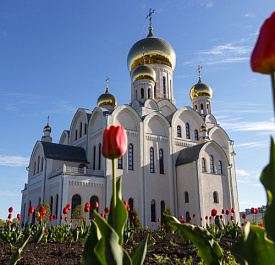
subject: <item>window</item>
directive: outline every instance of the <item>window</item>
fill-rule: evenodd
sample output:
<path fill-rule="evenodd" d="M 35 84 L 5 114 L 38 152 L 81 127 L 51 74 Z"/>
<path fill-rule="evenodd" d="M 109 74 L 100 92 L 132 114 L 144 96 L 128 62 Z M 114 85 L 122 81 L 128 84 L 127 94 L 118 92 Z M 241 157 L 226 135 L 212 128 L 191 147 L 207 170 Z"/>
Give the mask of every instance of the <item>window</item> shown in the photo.
<path fill-rule="evenodd" d="M 156 83 L 154 86 L 154 98 L 156 98 Z"/>
<path fill-rule="evenodd" d="M 53 214 L 53 196 L 50 196 L 50 210 L 52 216 Z"/>
<path fill-rule="evenodd" d="M 37 173 L 39 173 L 39 169 L 40 161 L 40 156 L 38 156 L 37 165 Z"/>
<path fill-rule="evenodd" d="M 73 194 L 72 201 L 72 205 L 71 214 L 71 218 L 72 220 L 72 215 L 75 209 L 78 205 L 81 205 L 81 199 L 80 195 L 76 194 L 74 196 Z"/>
<path fill-rule="evenodd" d="M 133 170 L 133 144 L 129 144 L 128 149 L 128 170 Z"/>
<path fill-rule="evenodd" d="M 75 142 L 77 140 L 77 136 L 78 132 L 76 128 L 75 133 Z"/>
<path fill-rule="evenodd" d="M 151 203 L 151 222 L 156 222 L 156 213 L 155 204 L 155 200 L 152 200 Z"/>
<path fill-rule="evenodd" d="M 203 159 L 202 157 L 202 172 L 206 172 L 205 161 L 204 157 Z"/>
<path fill-rule="evenodd" d="M 185 197 L 185 203 L 189 203 L 189 196 L 188 192 L 186 192 L 184 193 Z"/>
<path fill-rule="evenodd" d="M 123 157 L 122 157 L 118 159 L 118 169 L 123 169 Z"/>
<path fill-rule="evenodd" d="M 44 158 L 42 156 L 41 163 L 41 171 L 43 171 L 43 162 Z"/>
<path fill-rule="evenodd" d="M 150 147 L 150 173 L 154 173 L 155 172 L 154 163 L 154 148 L 152 147 Z"/>
<path fill-rule="evenodd" d="M 181 126 L 178 125 L 177 128 L 177 137 L 182 137 L 181 132 Z"/>
<path fill-rule="evenodd" d="M 141 88 L 141 97 L 143 100 L 144 96 L 144 88 Z"/>
<path fill-rule="evenodd" d="M 36 168 L 36 162 L 34 162 L 33 175 L 35 175 L 35 174 L 36 170 L 35 172 Z"/>
<path fill-rule="evenodd" d="M 160 149 L 159 152 L 159 160 L 160 174 L 164 174 L 164 166 L 163 153 L 163 149 Z"/>
<path fill-rule="evenodd" d="M 214 191 L 216 192 L 213 192 L 213 197 L 214 203 L 219 203 L 218 192 Z"/>
<path fill-rule="evenodd" d="M 161 203 L 160 207 L 161 205 L 161 217 L 162 215 L 165 210 L 165 201 L 162 200 Z"/>
<path fill-rule="evenodd" d="M 58 215 L 58 204 L 59 196 L 60 195 L 56 194 L 55 199 L 55 215 Z"/>
<path fill-rule="evenodd" d="M 150 92 L 150 87 L 148 90 L 148 99 L 151 97 Z"/>
<path fill-rule="evenodd" d="M 186 215 L 186 222 L 189 223 L 190 223 L 190 214 L 187 210 Z"/>
<path fill-rule="evenodd" d="M 201 104 L 201 113 L 203 113 L 203 104 Z"/>
<path fill-rule="evenodd" d="M 83 137 L 82 136 L 82 122 L 80 122 L 79 133 L 79 138 Z"/>
<path fill-rule="evenodd" d="M 95 170 L 96 158 L 96 146 L 94 146 L 93 149 L 93 170 Z"/>
<path fill-rule="evenodd" d="M 212 155 L 210 157 L 210 172 L 213 173 L 214 173 L 214 159 Z"/>
<path fill-rule="evenodd" d="M 163 77 L 163 96 L 165 99 L 166 95 L 166 79 L 167 78 Z"/>
<path fill-rule="evenodd" d="M 130 209 L 130 213 L 132 211 L 134 206 L 134 202 L 133 198 L 129 198 L 128 202 Z"/>
<path fill-rule="evenodd" d="M 101 142 L 98 147 L 99 148 L 98 155 L 98 168 L 100 171 L 101 167 Z"/>
<path fill-rule="evenodd" d="M 98 213 L 98 208 L 94 208 L 94 203 L 97 202 L 99 203 L 99 201 L 98 197 L 94 195 L 94 197 L 93 195 L 90 199 L 90 208 L 89 217 L 90 219 L 94 219 L 93 211 L 96 210 Z"/>
<path fill-rule="evenodd" d="M 189 139 L 190 139 L 190 128 L 189 123 L 186 123 L 186 138 Z"/>
<path fill-rule="evenodd" d="M 218 174 L 222 174 L 222 161 L 219 160 L 218 165 Z"/>
<path fill-rule="evenodd" d="M 198 130 L 196 128 L 194 131 L 194 137 L 197 142 L 198 140 Z"/>
<path fill-rule="evenodd" d="M 87 124 L 85 122 L 84 131 L 84 135 L 88 134 L 87 133 Z"/>

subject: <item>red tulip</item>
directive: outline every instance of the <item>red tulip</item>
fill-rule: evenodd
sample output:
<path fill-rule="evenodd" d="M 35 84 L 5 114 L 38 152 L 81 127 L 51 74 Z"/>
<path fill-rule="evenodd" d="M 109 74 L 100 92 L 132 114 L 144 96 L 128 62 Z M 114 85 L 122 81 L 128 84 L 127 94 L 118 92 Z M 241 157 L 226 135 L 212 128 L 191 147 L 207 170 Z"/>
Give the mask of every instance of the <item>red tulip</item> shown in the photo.
<path fill-rule="evenodd" d="M 246 213 L 243 213 L 242 216 L 243 219 L 246 219 L 247 216 Z"/>
<path fill-rule="evenodd" d="M 202 222 L 203 218 L 203 217 L 200 218 Z"/>
<path fill-rule="evenodd" d="M 102 213 L 99 215 L 102 217 L 105 215 Z"/>
<path fill-rule="evenodd" d="M 251 211 L 251 213 L 254 213 L 254 208 L 252 206 Z"/>
<path fill-rule="evenodd" d="M 243 223 L 240 225 L 244 226 L 246 224 Z"/>
<path fill-rule="evenodd" d="M 226 214 L 229 215 L 229 210 L 226 210 Z"/>
<path fill-rule="evenodd" d="M 46 211 L 45 208 L 43 212 L 42 210 L 42 216 L 44 217 L 46 215 Z"/>
<path fill-rule="evenodd" d="M 263 227 L 263 223 L 258 223 L 258 226 Z"/>
<path fill-rule="evenodd" d="M 162 227 L 166 226 L 164 225 L 166 224 L 162 223 Z"/>
<path fill-rule="evenodd" d="M 197 217 L 196 216 L 196 214 L 193 214 L 193 218 Z"/>
<path fill-rule="evenodd" d="M 39 210 L 39 212 L 41 212 L 45 211 L 45 207 L 44 209 L 43 205 L 40 205 Z"/>
<path fill-rule="evenodd" d="M 60 217 L 61 221 L 63 219 L 63 215 L 61 215 Z"/>
<path fill-rule="evenodd" d="M 84 219 L 83 217 L 84 221 L 86 220 L 85 216 Z"/>
<path fill-rule="evenodd" d="M 90 207 L 85 207 L 84 210 L 84 212 L 89 212 L 90 211 Z"/>
<path fill-rule="evenodd" d="M 209 219 L 212 220 L 212 216 L 210 216 Z"/>
<path fill-rule="evenodd" d="M 132 218 L 133 221 L 135 218 L 135 216 L 133 214 L 131 218 Z"/>
<path fill-rule="evenodd" d="M 13 207 L 11 207 L 7 210 L 11 213 L 13 212 Z"/>
<path fill-rule="evenodd" d="M 31 216 L 32 213 L 28 213 L 28 216 Z"/>
<path fill-rule="evenodd" d="M 254 214 L 258 214 L 258 209 L 256 207 L 254 210 Z"/>
<path fill-rule="evenodd" d="M 190 222 L 192 219 L 192 217 L 190 215 L 189 218 Z"/>
<path fill-rule="evenodd" d="M 53 216 L 50 216 L 50 221 L 54 220 L 53 219 Z"/>
<path fill-rule="evenodd" d="M 206 216 L 205 219 L 208 220 L 208 216 Z"/>
<path fill-rule="evenodd" d="M 223 219 L 223 215 L 220 215 L 220 219 Z"/>
<path fill-rule="evenodd" d="M 233 207 L 231 210 L 231 213 L 235 213 L 235 209 Z"/>
<path fill-rule="evenodd" d="M 217 215 L 217 210 L 216 209 L 212 209 L 211 213 L 211 217 L 212 215 L 213 217 Z"/>
<path fill-rule="evenodd" d="M 45 234 L 48 234 L 48 230 L 46 228 L 45 230 Z"/>
<path fill-rule="evenodd" d="M 67 214 L 68 212 L 68 208 L 66 207 L 64 207 L 63 212 L 63 214 Z"/>
<path fill-rule="evenodd" d="M 125 153 L 127 149 L 127 134 L 124 128 L 120 126 L 112 126 L 108 128 L 108 129 L 104 131 L 103 136 L 102 151 L 102 155 L 106 158 L 110 159 L 114 159 L 122 157 Z"/>
<path fill-rule="evenodd" d="M 95 200 L 93 207 L 94 208 L 96 208 L 96 210 L 99 206 L 98 202 L 96 201 Z"/>
<path fill-rule="evenodd" d="M 104 214 L 104 218 L 106 219 L 107 218 L 107 214 Z"/>
<path fill-rule="evenodd" d="M 57 219 L 57 216 L 55 215 L 54 214 L 53 219 Z"/>
<path fill-rule="evenodd" d="M 264 74 L 270 74 L 270 70 L 275 69 L 275 12 L 273 12 L 271 16 L 266 20 L 261 28 L 259 36 L 251 57 L 251 65 L 252 71 L 257 72 Z"/>
<path fill-rule="evenodd" d="M 158 218 L 158 222 L 160 222 L 160 218 Z"/>
<path fill-rule="evenodd" d="M 183 215 L 182 216 L 181 214 L 180 219 L 183 219 Z"/>
<path fill-rule="evenodd" d="M 66 207 L 69 209 L 67 210 L 71 210 L 71 205 L 69 204 L 68 203 Z"/>
<path fill-rule="evenodd" d="M 185 222 L 186 221 L 182 219 L 181 222 L 182 223 L 184 224 Z"/>
<path fill-rule="evenodd" d="M 39 216 L 38 220 L 39 218 L 39 221 L 41 221 L 43 220 L 43 216 Z"/>
<path fill-rule="evenodd" d="M 33 206 L 30 206 L 29 211 L 29 213 L 34 213 L 34 209 L 35 210 Z"/>
<path fill-rule="evenodd" d="M 8 215 L 8 219 L 11 219 L 12 218 L 12 214 L 11 213 Z"/>
<path fill-rule="evenodd" d="M 67 216 L 63 219 L 67 222 L 68 221 L 68 217 Z"/>
<path fill-rule="evenodd" d="M 154 224 L 152 224 L 152 227 L 154 227 Z"/>
<path fill-rule="evenodd" d="M 130 206 L 128 204 L 127 206 L 127 210 L 129 213 L 130 209 Z"/>
<path fill-rule="evenodd" d="M 223 208 L 222 210 L 222 214 L 225 214 L 225 210 Z"/>
<path fill-rule="evenodd" d="M 234 216 L 232 214 L 231 219 L 232 220 L 234 220 Z"/>
<path fill-rule="evenodd" d="M 107 207 L 104 209 L 105 213 L 109 213 L 110 210 L 109 207 Z"/>
<path fill-rule="evenodd" d="M 73 224 L 73 220 L 71 220 L 72 225 Z"/>

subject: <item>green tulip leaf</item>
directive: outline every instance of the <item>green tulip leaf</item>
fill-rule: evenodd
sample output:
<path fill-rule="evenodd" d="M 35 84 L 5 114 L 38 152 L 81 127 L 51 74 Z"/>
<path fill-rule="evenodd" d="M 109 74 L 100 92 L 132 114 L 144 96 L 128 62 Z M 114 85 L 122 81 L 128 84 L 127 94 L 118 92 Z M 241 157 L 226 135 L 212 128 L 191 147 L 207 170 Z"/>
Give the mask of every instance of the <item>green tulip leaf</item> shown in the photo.
<path fill-rule="evenodd" d="M 195 246 L 197 247 L 198 251 L 197 255 L 201 258 L 209 265 L 221 265 L 222 263 L 223 254 L 221 249 L 219 245 L 214 239 L 212 234 L 210 233 L 205 229 L 201 227 L 197 227 L 193 225 L 189 224 L 183 224 L 178 221 L 175 217 L 166 215 L 167 219 L 174 225 L 176 226 L 180 234 L 184 239 L 188 239 L 192 241 Z"/>
<path fill-rule="evenodd" d="M 148 235 L 149 237 L 148 233 L 144 241 L 139 244 L 134 251 L 131 257 L 133 265 L 142 265 L 146 256 L 147 246 Z"/>
<path fill-rule="evenodd" d="M 91 224 L 90 233 L 85 243 L 84 250 L 81 259 L 81 264 L 84 265 L 101 265 L 101 263 L 97 257 L 94 250 L 98 242 L 101 237 L 100 231 L 99 231 L 98 227 L 95 222 L 92 222 Z"/>
<path fill-rule="evenodd" d="M 121 199 L 121 184 L 122 178 L 120 177 L 117 182 L 116 185 L 116 192 L 117 190 L 116 199 L 116 209 L 113 209 L 113 198 L 112 196 L 110 207 L 110 211 L 108 217 L 108 222 L 111 227 L 115 230 L 119 237 L 119 244 L 122 245 L 123 243 L 123 238 L 124 228 L 127 218 L 128 213 L 124 204 L 122 200 Z M 116 217 L 115 219 L 115 223 L 114 225 L 113 218 L 113 217 L 114 213 Z"/>
<path fill-rule="evenodd" d="M 234 244 L 231 249 L 232 254 L 241 262 L 241 265 L 245 265 L 247 264 L 252 265 L 256 265 L 263 264 L 268 265 L 275 264 L 275 251 L 274 242 L 268 239 L 266 235 L 265 229 L 259 226 L 251 225 L 248 222 L 245 227 L 245 238 L 241 241 Z"/>
<path fill-rule="evenodd" d="M 37 231 L 34 235 L 33 238 L 33 242 L 36 243 L 40 242 L 43 237 L 45 233 L 45 230 L 43 226 L 40 226 L 42 227 L 38 230 Z"/>
<path fill-rule="evenodd" d="M 275 216 L 275 201 L 272 199 L 275 198 L 275 151 L 274 140 L 271 136 L 270 162 L 270 163 L 266 166 L 261 175 L 261 181 L 265 188 L 267 193 L 267 198 L 268 202 L 267 207 L 265 214 L 264 223 L 267 234 L 267 237 L 275 242 L 275 228 L 274 224 Z"/>
<path fill-rule="evenodd" d="M 15 265 L 20 258 L 21 253 L 23 249 L 27 243 L 31 236 L 32 235 L 29 235 L 25 236 L 22 243 L 15 253 L 14 254 L 11 259 L 9 265 Z"/>
<path fill-rule="evenodd" d="M 101 237 L 95 247 L 95 252 L 98 258 L 102 265 L 121 265 L 119 264 L 127 265 L 131 265 L 132 263 L 130 258 L 127 252 L 123 249 L 119 243 L 119 237 L 115 230 L 108 224 L 104 218 L 103 218 L 95 211 L 94 213 L 95 221 L 98 227 L 101 234 Z"/>

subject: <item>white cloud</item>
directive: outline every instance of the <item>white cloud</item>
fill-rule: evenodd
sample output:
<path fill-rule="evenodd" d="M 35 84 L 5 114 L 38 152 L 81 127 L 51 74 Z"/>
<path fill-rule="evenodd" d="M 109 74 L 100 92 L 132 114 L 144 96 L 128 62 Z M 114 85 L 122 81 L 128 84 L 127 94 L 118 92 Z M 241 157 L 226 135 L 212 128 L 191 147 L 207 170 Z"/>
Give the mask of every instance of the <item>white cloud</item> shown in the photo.
<path fill-rule="evenodd" d="M 16 156 L 8 156 L 0 155 L 0 165 L 5 166 L 10 166 L 17 167 L 24 166 L 28 166 L 29 162 L 29 158 L 28 157 Z"/>
<path fill-rule="evenodd" d="M 269 146 L 270 145 L 266 142 L 247 142 L 249 143 L 244 143 L 233 145 L 236 147 L 258 147 L 265 148 Z"/>
<path fill-rule="evenodd" d="M 0 191 L 0 196 L 12 196 L 21 197 L 21 194 L 19 193 L 15 193 L 7 191 Z"/>
<path fill-rule="evenodd" d="M 261 184 L 253 184 L 253 186 L 259 187 L 263 187 L 263 185 Z"/>
<path fill-rule="evenodd" d="M 251 13 L 247 13 L 246 15 L 245 13 L 245 17 L 253 17 L 255 16 Z"/>
<path fill-rule="evenodd" d="M 237 176 L 249 176 L 250 175 L 247 171 L 243 170 L 240 170 L 236 169 L 236 172 Z"/>

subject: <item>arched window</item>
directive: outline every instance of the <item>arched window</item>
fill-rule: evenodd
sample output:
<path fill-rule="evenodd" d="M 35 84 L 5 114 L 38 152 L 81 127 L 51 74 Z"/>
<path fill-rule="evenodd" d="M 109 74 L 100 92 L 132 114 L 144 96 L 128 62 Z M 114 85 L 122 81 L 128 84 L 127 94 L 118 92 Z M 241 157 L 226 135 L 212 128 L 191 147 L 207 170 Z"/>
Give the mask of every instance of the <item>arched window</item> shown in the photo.
<path fill-rule="evenodd" d="M 194 131 L 194 137 L 197 142 L 198 140 L 198 130 L 196 128 Z"/>
<path fill-rule="evenodd" d="M 201 104 L 201 110 L 200 112 L 202 115 L 203 111 L 203 104 Z"/>
<path fill-rule="evenodd" d="M 59 196 L 60 195 L 56 194 L 55 199 L 55 215 L 58 215 L 58 204 Z"/>
<path fill-rule="evenodd" d="M 160 174 L 164 174 L 164 164 L 163 153 L 163 149 L 160 149 L 159 152 L 159 160 Z"/>
<path fill-rule="evenodd" d="M 87 133 L 87 124 L 85 122 L 84 131 L 84 135 L 88 134 Z"/>
<path fill-rule="evenodd" d="M 154 86 L 154 98 L 156 98 L 156 83 Z"/>
<path fill-rule="evenodd" d="M 184 193 L 185 197 L 185 203 L 189 203 L 189 195 L 187 191 Z"/>
<path fill-rule="evenodd" d="M 222 161 L 219 160 L 218 165 L 218 174 L 222 174 Z"/>
<path fill-rule="evenodd" d="M 212 155 L 210 157 L 210 172 L 213 173 L 214 173 L 214 159 Z"/>
<path fill-rule="evenodd" d="M 94 195 L 94 197 L 93 195 L 90 199 L 90 207 L 89 218 L 92 219 L 94 218 L 93 211 L 94 210 L 96 210 L 98 213 L 98 208 L 94 208 L 94 203 L 97 202 L 99 203 L 99 201 L 98 197 Z"/>
<path fill-rule="evenodd" d="M 130 208 L 130 212 L 133 210 L 134 206 L 134 202 L 133 198 L 129 198 L 128 203 Z"/>
<path fill-rule="evenodd" d="M 133 144 L 129 144 L 128 147 L 128 170 L 133 170 Z"/>
<path fill-rule="evenodd" d="M 148 99 L 151 97 L 150 92 L 150 88 L 148 88 Z"/>
<path fill-rule="evenodd" d="M 123 169 L 123 156 L 119 158 L 118 161 L 118 169 Z"/>
<path fill-rule="evenodd" d="M 71 217 L 72 219 L 72 215 L 75 209 L 78 205 L 81 205 L 81 199 L 80 195 L 76 194 L 75 195 L 74 194 L 72 198 L 72 202 L 71 206 L 72 204 L 71 211 Z"/>
<path fill-rule="evenodd" d="M 77 136 L 78 132 L 76 128 L 75 133 L 75 140 L 76 142 L 77 138 L 78 134 Z"/>
<path fill-rule="evenodd" d="M 96 146 L 93 146 L 93 170 L 95 170 L 96 158 Z"/>
<path fill-rule="evenodd" d="M 36 169 L 36 162 L 34 162 L 33 175 L 35 175 Z"/>
<path fill-rule="evenodd" d="M 41 161 L 41 171 L 43 171 L 43 166 L 44 158 L 42 156 Z"/>
<path fill-rule="evenodd" d="M 201 161 L 202 161 L 202 172 L 206 172 L 206 167 L 205 166 L 206 162 L 205 164 L 205 160 L 203 157 Z"/>
<path fill-rule="evenodd" d="M 82 136 L 82 122 L 80 122 L 79 133 L 79 138 L 83 137 Z"/>
<path fill-rule="evenodd" d="M 98 147 L 99 151 L 98 152 L 98 168 L 100 171 L 101 167 L 101 142 Z"/>
<path fill-rule="evenodd" d="M 53 214 L 53 196 L 50 196 L 50 210 L 52 216 Z"/>
<path fill-rule="evenodd" d="M 144 96 L 144 88 L 141 88 L 141 97 L 143 100 Z"/>
<path fill-rule="evenodd" d="M 186 222 L 189 223 L 190 223 L 190 214 L 187 210 L 186 215 Z"/>
<path fill-rule="evenodd" d="M 37 165 L 37 173 L 39 173 L 39 169 L 40 161 L 40 156 L 38 156 Z"/>
<path fill-rule="evenodd" d="M 150 172 L 153 173 L 155 172 L 154 161 L 154 148 L 152 147 L 150 147 Z"/>
<path fill-rule="evenodd" d="M 214 203 L 219 203 L 218 192 L 214 191 L 216 192 L 213 192 L 213 197 Z"/>
<path fill-rule="evenodd" d="M 160 209 L 161 207 L 161 217 L 162 215 L 165 210 L 165 201 L 162 200 L 161 203 L 160 207 L 161 205 Z"/>
<path fill-rule="evenodd" d="M 155 204 L 155 200 L 152 200 L 151 203 L 151 222 L 156 222 L 156 213 Z"/>
<path fill-rule="evenodd" d="M 167 78 L 163 77 L 163 96 L 165 99 L 166 95 L 166 79 Z"/>
<path fill-rule="evenodd" d="M 189 123 L 186 123 L 186 138 L 189 139 L 190 139 L 190 128 Z"/>
<path fill-rule="evenodd" d="M 181 126 L 178 125 L 177 128 L 177 137 L 182 137 L 181 130 Z"/>

